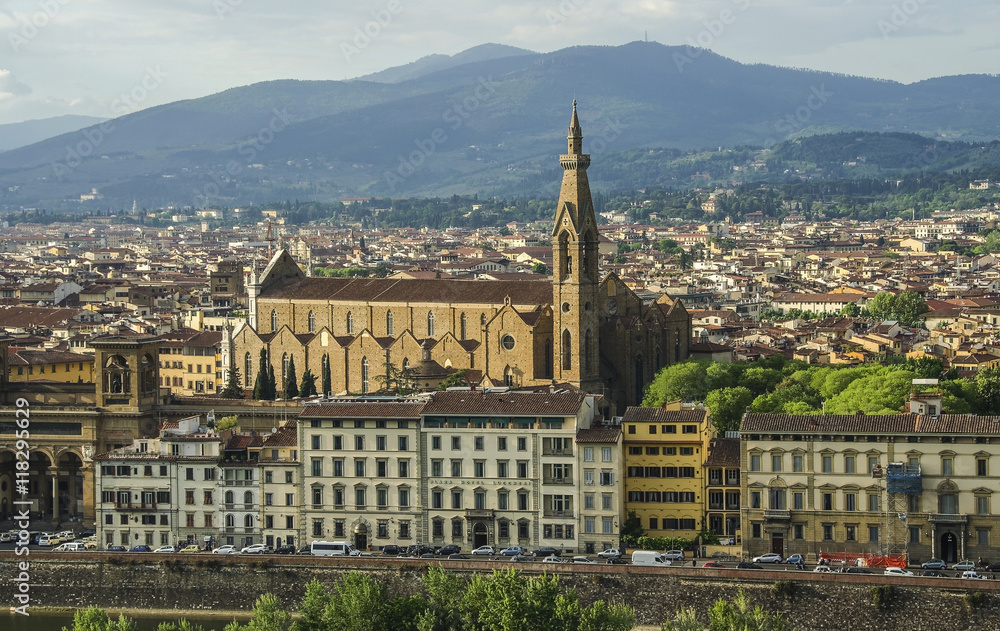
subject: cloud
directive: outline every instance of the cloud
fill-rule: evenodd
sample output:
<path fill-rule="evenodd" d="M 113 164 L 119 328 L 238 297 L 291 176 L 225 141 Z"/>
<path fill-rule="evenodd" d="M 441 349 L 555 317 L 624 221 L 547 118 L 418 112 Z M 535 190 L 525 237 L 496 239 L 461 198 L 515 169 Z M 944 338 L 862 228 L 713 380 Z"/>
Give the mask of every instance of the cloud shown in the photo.
<path fill-rule="evenodd" d="M 32 89 L 27 85 L 19 81 L 10 70 L 4 69 L 0 69 L 0 100 L 5 100 L 32 93 Z"/>

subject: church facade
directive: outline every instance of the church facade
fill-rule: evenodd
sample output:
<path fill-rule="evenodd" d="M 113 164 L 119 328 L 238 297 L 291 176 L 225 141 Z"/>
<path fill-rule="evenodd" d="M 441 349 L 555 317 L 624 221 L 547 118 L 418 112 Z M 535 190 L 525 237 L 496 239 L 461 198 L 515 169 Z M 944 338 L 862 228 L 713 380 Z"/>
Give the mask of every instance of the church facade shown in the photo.
<path fill-rule="evenodd" d="M 297 376 L 309 367 L 320 389 L 321 375 L 329 374 L 329 393 L 372 393 L 380 390 L 387 374 L 407 373 L 417 388 L 433 387 L 444 374 L 464 368 L 473 384 L 524 387 L 566 384 L 603 396 L 616 412 L 640 403 L 644 388 L 660 368 L 687 359 L 692 320 L 680 301 L 664 295 L 647 305 L 613 273 L 600 277 L 598 231 L 587 175 L 591 157 L 582 152 L 582 132 L 574 102 L 566 154 L 560 155 L 563 177 L 552 234 L 554 270 L 551 279 L 499 280 L 336 278 L 308 278 L 286 250 L 279 251 L 260 275 L 251 275 L 249 286 L 250 317 L 232 333 L 230 365 L 238 366 L 247 389 L 252 387 L 257 375 L 261 348 L 268 353 L 279 389 L 294 357 Z"/>

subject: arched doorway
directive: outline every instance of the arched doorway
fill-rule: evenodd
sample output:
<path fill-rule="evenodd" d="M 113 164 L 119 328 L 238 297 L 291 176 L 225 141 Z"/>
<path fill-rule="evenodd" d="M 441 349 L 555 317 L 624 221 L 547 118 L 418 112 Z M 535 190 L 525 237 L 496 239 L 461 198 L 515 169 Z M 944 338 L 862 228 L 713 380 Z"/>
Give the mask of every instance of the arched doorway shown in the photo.
<path fill-rule="evenodd" d="M 354 547 L 360 551 L 366 551 L 368 548 L 368 528 L 363 524 L 358 524 L 354 530 Z"/>
<path fill-rule="evenodd" d="M 488 545 L 488 529 L 486 525 L 482 523 L 477 523 L 473 528 L 473 547 L 478 548 L 482 546 Z"/>
<path fill-rule="evenodd" d="M 954 563 L 958 561 L 958 543 L 956 535 L 951 532 L 946 532 L 941 536 L 940 557 L 941 559 L 948 563 Z"/>

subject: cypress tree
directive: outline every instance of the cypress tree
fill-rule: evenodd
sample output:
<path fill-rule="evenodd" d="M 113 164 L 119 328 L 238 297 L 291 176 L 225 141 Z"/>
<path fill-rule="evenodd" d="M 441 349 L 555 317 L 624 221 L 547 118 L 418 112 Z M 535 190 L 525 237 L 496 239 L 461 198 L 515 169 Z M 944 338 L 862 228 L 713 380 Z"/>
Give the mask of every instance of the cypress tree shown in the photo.
<path fill-rule="evenodd" d="M 294 356 L 290 357 L 289 365 L 283 386 L 283 390 L 284 398 L 289 399 L 299 396 L 299 390 L 294 360 Z"/>
<path fill-rule="evenodd" d="M 322 365 L 321 382 L 322 392 L 324 396 L 328 396 L 332 391 L 332 384 L 330 367 L 329 362 L 329 356 L 325 355 Z"/>

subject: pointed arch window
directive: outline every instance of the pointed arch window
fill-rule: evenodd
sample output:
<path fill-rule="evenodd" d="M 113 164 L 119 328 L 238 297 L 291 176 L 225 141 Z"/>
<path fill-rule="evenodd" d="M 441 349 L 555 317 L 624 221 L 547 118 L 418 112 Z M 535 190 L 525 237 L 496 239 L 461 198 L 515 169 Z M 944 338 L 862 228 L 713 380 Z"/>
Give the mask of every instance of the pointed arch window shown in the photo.
<path fill-rule="evenodd" d="M 354 329 L 353 316 L 352 312 L 348 312 L 346 316 L 346 325 L 348 334 L 353 334 Z"/>
<path fill-rule="evenodd" d="M 363 394 L 367 394 L 369 391 L 369 363 L 366 357 L 363 357 L 361 364 L 361 377 L 362 381 L 361 385 Z"/>
<path fill-rule="evenodd" d="M 505 386 L 512 387 L 514 386 L 514 376 L 510 366 L 506 366 L 504 370 L 504 382 Z"/>
<path fill-rule="evenodd" d="M 394 319 L 392 311 L 388 311 L 386 315 L 386 331 L 389 336 L 394 335 Z"/>
<path fill-rule="evenodd" d="M 467 337 L 467 318 L 465 313 L 462 313 L 460 317 L 460 340 L 465 340 Z"/>
<path fill-rule="evenodd" d="M 562 335 L 562 370 L 570 370 L 572 363 L 571 334 L 567 328 Z"/>
<path fill-rule="evenodd" d="M 271 332 L 277 331 L 278 326 L 278 318 L 276 310 L 272 310 L 270 318 L 271 324 Z"/>
<path fill-rule="evenodd" d="M 676 328 L 675 333 L 675 362 L 680 362 L 681 346 L 680 330 Z"/>
<path fill-rule="evenodd" d="M 284 384 L 289 371 L 289 362 L 290 362 L 288 354 L 284 353 L 282 357 L 281 382 L 279 383 Z"/>
<path fill-rule="evenodd" d="M 660 349 L 658 346 L 655 350 L 655 369 L 658 373 L 662 366 L 662 359 Z"/>
<path fill-rule="evenodd" d="M 553 354 L 552 339 L 546 339 L 544 345 L 544 378 L 551 378 L 553 375 Z"/>
<path fill-rule="evenodd" d="M 435 334 L 435 317 L 433 312 L 429 311 L 427 314 L 427 331 L 428 337 L 433 337 Z"/>
<path fill-rule="evenodd" d="M 483 313 L 480 318 L 480 323 L 481 327 L 485 327 L 487 323 L 487 314 Z"/>
<path fill-rule="evenodd" d="M 252 379 L 253 361 L 251 356 L 249 352 L 246 352 L 244 359 L 244 373 L 245 387 L 252 387 L 253 383 Z"/>
<path fill-rule="evenodd" d="M 592 370 L 592 334 L 590 329 L 588 329 L 585 334 L 584 357 L 584 363 L 585 369 L 589 375 Z"/>
<path fill-rule="evenodd" d="M 316 320 L 314 311 L 309 311 L 308 316 L 308 332 L 315 332 L 316 324 Z"/>

